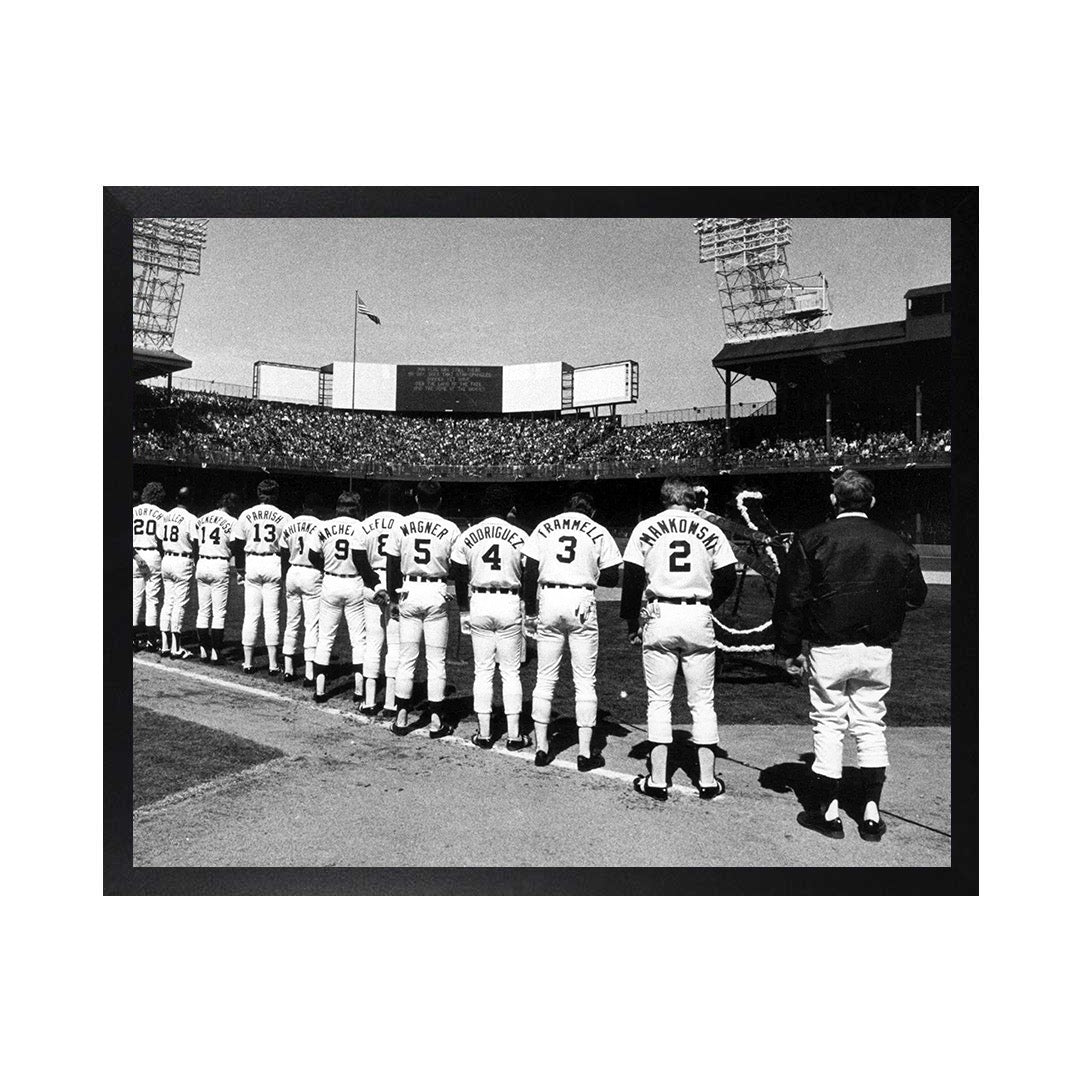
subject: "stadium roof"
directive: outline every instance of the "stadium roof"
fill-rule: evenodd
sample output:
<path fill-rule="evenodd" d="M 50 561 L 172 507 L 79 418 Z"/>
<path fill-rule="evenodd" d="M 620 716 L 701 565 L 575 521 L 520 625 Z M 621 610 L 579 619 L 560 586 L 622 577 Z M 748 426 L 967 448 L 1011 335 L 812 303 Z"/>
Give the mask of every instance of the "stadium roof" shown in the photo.
<path fill-rule="evenodd" d="M 904 295 L 905 299 L 909 299 L 917 297 L 946 293 L 951 291 L 951 283 L 916 288 L 908 290 Z"/>
<path fill-rule="evenodd" d="M 136 382 L 151 378 L 169 375 L 192 367 L 192 362 L 177 353 L 169 351 L 159 351 L 141 348 L 133 348 L 133 375 Z"/>

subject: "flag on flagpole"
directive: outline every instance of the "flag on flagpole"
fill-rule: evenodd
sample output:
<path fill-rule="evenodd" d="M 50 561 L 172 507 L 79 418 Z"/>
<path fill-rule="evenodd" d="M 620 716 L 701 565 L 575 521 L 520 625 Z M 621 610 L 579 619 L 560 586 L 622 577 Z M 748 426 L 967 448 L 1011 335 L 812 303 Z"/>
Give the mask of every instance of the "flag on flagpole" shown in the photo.
<path fill-rule="evenodd" d="M 377 325 L 381 324 L 380 320 L 366 305 L 357 292 L 356 295 L 356 310 L 358 314 L 365 316 Z"/>

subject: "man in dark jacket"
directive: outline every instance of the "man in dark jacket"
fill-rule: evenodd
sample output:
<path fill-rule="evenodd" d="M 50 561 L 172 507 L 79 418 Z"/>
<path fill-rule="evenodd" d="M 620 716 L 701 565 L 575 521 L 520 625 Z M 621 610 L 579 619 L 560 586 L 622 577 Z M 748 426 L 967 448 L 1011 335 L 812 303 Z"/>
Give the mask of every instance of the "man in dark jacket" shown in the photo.
<path fill-rule="evenodd" d="M 865 840 L 878 841 L 886 830 L 878 811 L 888 763 L 885 735 L 885 697 L 891 686 L 892 644 L 899 638 L 906 611 L 923 605 L 927 591 L 915 549 L 891 531 L 866 517 L 875 504 L 873 483 L 865 476 L 849 468 L 835 480 L 830 500 L 836 512 L 835 519 L 796 535 L 781 571 L 773 614 L 777 657 L 792 675 L 809 672 L 810 717 L 814 725 L 814 773 L 819 809 L 798 815 L 799 824 L 835 839 L 844 837 L 838 806 L 844 735 L 849 730 L 855 739 L 864 806 L 858 831 Z M 802 653 L 803 640 L 809 641 L 809 657 Z"/>

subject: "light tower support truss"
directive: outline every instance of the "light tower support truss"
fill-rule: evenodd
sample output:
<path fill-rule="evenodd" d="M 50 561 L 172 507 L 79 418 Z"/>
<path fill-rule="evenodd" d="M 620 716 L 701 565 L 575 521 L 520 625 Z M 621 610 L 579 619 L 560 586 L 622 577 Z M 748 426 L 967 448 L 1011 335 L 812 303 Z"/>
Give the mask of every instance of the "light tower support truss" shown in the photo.
<path fill-rule="evenodd" d="M 133 223 L 133 323 L 133 347 L 164 351 L 172 349 L 184 287 L 183 275 L 199 275 L 201 268 L 201 255 L 206 243 L 208 218 L 194 219 L 135 219 Z"/>
<path fill-rule="evenodd" d="M 787 248 L 792 239 L 791 219 L 704 218 L 694 221 L 694 229 L 699 238 L 699 261 L 714 263 L 725 326 L 729 339 L 745 341 L 825 329 L 831 316 L 826 279 L 820 273 L 811 279 L 797 280 L 788 277 Z"/>

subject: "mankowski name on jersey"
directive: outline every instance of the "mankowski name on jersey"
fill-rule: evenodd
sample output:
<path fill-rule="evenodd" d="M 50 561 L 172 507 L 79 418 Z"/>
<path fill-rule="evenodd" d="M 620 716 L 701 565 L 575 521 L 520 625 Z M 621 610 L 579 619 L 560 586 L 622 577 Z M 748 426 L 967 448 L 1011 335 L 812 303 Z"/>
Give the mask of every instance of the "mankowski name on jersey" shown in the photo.
<path fill-rule="evenodd" d="M 707 550 L 714 552 L 721 540 L 727 541 L 721 531 L 702 519 L 684 512 L 677 512 L 653 518 L 646 528 L 642 530 L 638 537 L 639 542 L 647 549 L 659 538 L 664 535 L 678 533 L 695 536 L 703 542 Z"/>
<path fill-rule="evenodd" d="M 158 539 L 162 539 L 160 528 L 166 517 L 166 512 L 153 504 L 143 503 L 133 508 L 133 547 L 143 550 L 156 548 Z"/>

